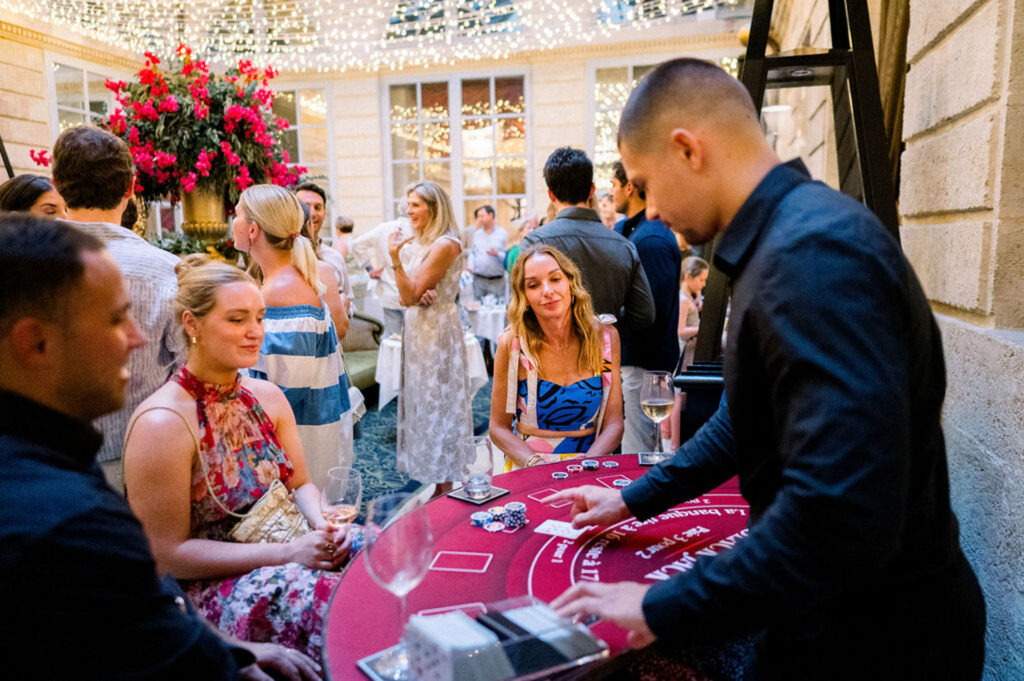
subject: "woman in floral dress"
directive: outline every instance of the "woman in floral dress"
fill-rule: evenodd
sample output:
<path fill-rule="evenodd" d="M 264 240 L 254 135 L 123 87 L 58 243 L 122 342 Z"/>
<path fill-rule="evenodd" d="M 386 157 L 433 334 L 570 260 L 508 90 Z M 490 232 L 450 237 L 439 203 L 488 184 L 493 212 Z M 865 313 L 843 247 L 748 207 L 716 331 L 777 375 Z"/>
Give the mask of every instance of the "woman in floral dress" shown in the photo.
<path fill-rule="evenodd" d="M 444 190 L 434 182 L 424 181 L 410 186 L 407 191 L 408 211 L 414 236 L 405 236 L 397 230 L 389 236 L 389 250 L 401 304 L 405 306 L 402 354 L 402 375 L 398 409 L 397 457 L 399 470 L 424 483 L 433 482 L 437 494 L 450 491 L 454 480 L 460 479 L 459 440 L 473 435 L 470 386 L 463 329 L 455 301 L 464 258 L 450 201 Z M 409 258 L 408 271 L 404 270 L 400 250 L 414 240 L 415 254 Z"/>
<path fill-rule="evenodd" d="M 178 266 L 179 290 L 174 303 L 189 347 L 188 360 L 175 376 L 138 407 L 129 425 L 124 454 L 125 477 L 129 503 L 143 524 L 161 572 L 169 572 L 182 583 L 194 607 L 221 630 L 246 641 L 278 643 L 319 658 L 327 599 L 339 576 L 335 570 L 348 555 L 350 540 L 346 532 L 331 530 L 321 516 L 319 491 L 309 480 L 294 417 L 282 390 L 267 381 L 239 377 L 239 369 L 255 365 L 264 335 L 262 321 L 265 308 L 260 290 L 249 276 L 232 266 L 208 261 L 202 256 L 189 256 Z M 227 512 L 244 513 L 279 479 L 293 495 L 295 502 L 314 530 L 287 543 L 240 544 L 228 540 L 227 533 L 239 520 Z"/>

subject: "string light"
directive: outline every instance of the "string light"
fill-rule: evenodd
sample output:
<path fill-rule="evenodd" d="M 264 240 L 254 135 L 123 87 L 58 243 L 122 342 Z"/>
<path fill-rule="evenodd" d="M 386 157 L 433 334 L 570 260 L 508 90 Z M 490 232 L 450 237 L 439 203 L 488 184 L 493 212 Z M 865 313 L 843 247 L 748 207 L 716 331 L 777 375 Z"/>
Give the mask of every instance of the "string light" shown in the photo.
<path fill-rule="evenodd" d="M 0 0 L 0 9 L 67 27 L 94 39 L 139 53 L 149 51 L 166 58 L 183 42 L 191 46 L 197 55 L 218 66 L 234 63 L 240 57 L 294 71 L 377 71 L 503 58 L 517 52 L 610 40 L 632 37 L 657 26 L 686 21 L 709 11 L 723 18 L 742 17 L 753 0 L 167 0 Z"/>

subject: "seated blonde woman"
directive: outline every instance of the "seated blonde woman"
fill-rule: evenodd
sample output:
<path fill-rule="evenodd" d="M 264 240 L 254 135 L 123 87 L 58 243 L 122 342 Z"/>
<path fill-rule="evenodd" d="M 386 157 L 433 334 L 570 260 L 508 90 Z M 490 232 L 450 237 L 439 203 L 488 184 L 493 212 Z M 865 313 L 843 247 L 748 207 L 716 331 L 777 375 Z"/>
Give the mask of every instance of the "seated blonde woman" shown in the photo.
<path fill-rule="evenodd" d="M 319 490 L 309 480 L 295 419 L 285 394 L 271 382 L 240 376 L 238 370 L 256 365 L 263 339 L 264 300 L 254 280 L 238 268 L 193 254 L 177 266 L 179 289 L 175 299 L 175 316 L 180 319 L 189 350 L 187 361 L 177 374 L 140 405 L 132 416 L 125 443 L 124 462 L 128 501 L 144 528 L 160 569 L 181 581 L 195 609 L 220 629 L 245 641 L 280 643 L 319 659 L 326 602 L 340 574 L 332 571 L 348 556 L 348 533 L 329 529 L 322 516 Z M 228 512 L 242 515 L 279 479 L 292 493 L 298 508 L 315 530 L 288 543 L 241 544 L 228 540 L 228 532 L 239 520 Z"/>
<path fill-rule="evenodd" d="M 620 443 L 623 431 L 623 413 L 619 361 L 620 351 L 617 331 L 594 316 L 590 295 L 583 286 L 580 272 L 568 257 L 552 246 L 537 244 L 525 250 L 513 268 L 510 278 L 512 299 L 508 309 L 509 326 L 500 336 L 494 363 L 494 375 L 490 420 L 490 437 L 506 455 L 506 470 L 574 457 L 580 454 L 598 456 L 610 454 Z"/>

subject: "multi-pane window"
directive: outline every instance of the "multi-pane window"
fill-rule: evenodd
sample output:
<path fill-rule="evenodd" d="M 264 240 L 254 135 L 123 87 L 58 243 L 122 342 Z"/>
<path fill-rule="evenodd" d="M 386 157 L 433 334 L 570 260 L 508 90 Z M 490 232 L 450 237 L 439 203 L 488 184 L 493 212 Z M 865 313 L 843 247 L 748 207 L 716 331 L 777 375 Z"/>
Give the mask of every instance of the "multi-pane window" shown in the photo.
<path fill-rule="evenodd" d="M 608 191 L 610 187 L 612 165 L 619 157 L 617 142 L 618 125 L 622 110 L 632 90 L 643 77 L 657 66 L 657 64 L 640 64 L 595 69 L 594 108 L 594 145 L 595 187 L 598 194 Z M 716 62 L 735 77 L 738 67 L 736 58 L 723 58 Z"/>
<path fill-rule="evenodd" d="M 112 76 L 99 74 L 82 68 L 54 62 L 52 66 L 55 95 L 58 133 L 70 127 L 87 123 L 98 123 L 109 115 L 117 105 L 112 92 L 105 88 L 105 81 Z"/>
<path fill-rule="evenodd" d="M 329 145 L 327 97 L 323 89 L 276 90 L 273 105 L 273 114 L 277 117 L 288 121 L 289 127 L 281 133 L 281 144 L 288 152 L 292 163 L 307 167 L 307 176 L 312 179 L 327 182 L 329 175 Z"/>
<path fill-rule="evenodd" d="M 526 195 L 526 122 L 524 104 L 523 77 L 462 80 L 462 161 L 465 225 L 472 221 L 473 212 L 482 205 L 489 204 L 496 208 L 498 223 L 505 226 L 518 216 Z"/>
<path fill-rule="evenodd" d="M 496 208 L 498 224 L 506 226 L 520 215 L 527 198 L 527 118 L 524 76 L 456 77 L 445 81 L 395 84 L 388 89 L 392 209 L 395 213 L 409 183 L 430 179 L 441 185 L 452 197 L 457 218 L 464 226 L 473 222 L 473 212 L 484 204 Z"/>

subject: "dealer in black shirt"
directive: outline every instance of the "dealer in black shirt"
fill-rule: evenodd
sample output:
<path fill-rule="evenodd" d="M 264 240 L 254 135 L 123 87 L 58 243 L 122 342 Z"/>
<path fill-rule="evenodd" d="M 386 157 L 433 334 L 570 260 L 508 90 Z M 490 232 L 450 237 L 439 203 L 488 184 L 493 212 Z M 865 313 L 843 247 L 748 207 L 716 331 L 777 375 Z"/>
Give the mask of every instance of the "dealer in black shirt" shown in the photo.
<path fill-rule="evenodd" d="M 746 664 L 748 679 L 978 679 L 983 663 L 984 605 L 979 586 L 959 547 L 957 521 L 950 508 L 946 459 L 940 420 L 945 381 L 941 338 L 926 299 L 898 244 L 864 206 L 810 178 L 801 161 L 781 165 L 762 135 L 747 90 L 716 66 L 683 58 L 662 65 L 642 81 L 624 108 L 618 142 L 631 182 L 647 191 L 649 218 L 658 217 L 692 243 L 703 243 L 722 232 L 714 263 L 731 279 L 732 305 L 724 356 L 725 394 L 718 412 L 673 457 L 621 491 L 579 487 L 556 495 L 573 500 L 574 525 L 607 524 L 632 515 L 644 520 L 739 475 L 741 491 L 752 509 L 749 535 L 730 550 L 698 561 L 690 571 L 658 584 L 589 584 L 574 586 L 553 603 L 565 614 L 598 614 L 628 628 L 635 648 L 660 639 L 667 649 L 689 649 L 752 636 L 755 650 Z"/>

